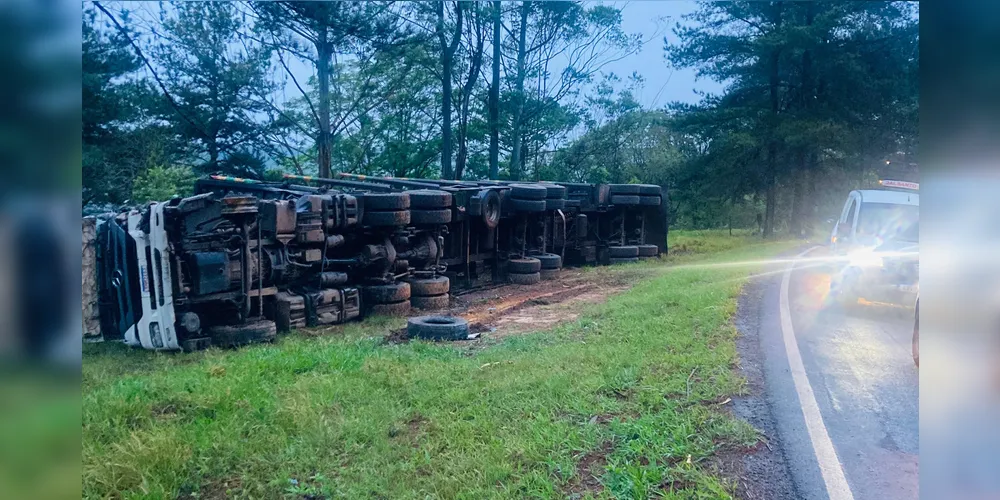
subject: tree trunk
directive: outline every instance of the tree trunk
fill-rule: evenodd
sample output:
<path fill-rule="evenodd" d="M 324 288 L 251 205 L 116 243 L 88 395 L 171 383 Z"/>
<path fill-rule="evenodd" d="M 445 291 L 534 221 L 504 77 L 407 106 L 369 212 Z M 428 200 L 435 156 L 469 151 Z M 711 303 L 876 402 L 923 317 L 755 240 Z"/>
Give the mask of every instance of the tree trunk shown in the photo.
<path fill-rule="evenodd" d="M 489 92 L 489 126 L 490 134 L 489 157 L 489 179 L 494 180 L 499 179 L 499 95 L 501 52 L 501 2 L 493 1 L 493 43 L 492 80 Z"/>
<path fill-rule="evenodd" d="M 458 139 L 459 147 L 455 167 L 455 180 L 461 180 L 463 176 L 467 161 L 468 151 L 467 138 L 469 106 L 469 98 L 465 96 L 461 105 L 459 131 Z"/>
<path fill-rule="evenodd" d="M 777 118 L 779 111 L 779 78 L 780 48 L 776 48 L 772 51 L 769 63 L 769 92 L 771 113 L 770 120 L 768 148 L 767 171 L 765 175 L 767 194 L 765 217 L 763 232 L 763 238 L 769 239 L 773 236 L 774 226 L 774 220 L 777 191 L 776 185 L 777 181 L 777 155 L 778 145 L 776 136 Z M 775 29 L 780 29 L 783 3 L 777 1 L 774 5 L 774 19 Z"/>
<path fill-rule="evenodd" d="M 331 165 L 332 161 L 331 154 L 330 103 L 330 83 L 332 47 L 328 39 L 328 32 L 325 27 L 319 30 L 316 46 L 317 52 L 317 72 L 319 99 L 319 121 L 318 125 L 319 133 L 317 138 L 318 168 L 319 177 L 327 178 L 331 177 Z"/>
<path fill-rule="evenodd" d="M 450 43 L 446 37 L 444 31 L 445 16 L 444 9 L 445 2 L 438 2 L 437 7 L 437 18 L 436 33 L 440 43 L 442 75 L 441 73 L 442 93 L 441 107 L 442 111 L 442 132 L 441 179 L 451 179 L 455 176 L 452 167 L 452 130 L 451 126 L 452 94 L 452 70 L 454 63 L 454 56 L 462 33 L 462 2 L 455 2 L 456 23 Z"/>
<path fill-rule="evenodd" d="M 529 9 L 529 2 L 522 2 L 521 6 L 519 32 L 517 51 L 516 75 L 515 82 L 516 87 L 515 94 L 516 104 L 514 108 L 512 130 L 513 141 L 510 168 L 510 180 L 520 180 L 523 169 L 522 144 L 522 121 L 524 102 L 524 90 L 527 24 Z"/>
<path fill-rule="evenodd" d="M 796 237 L 800 236 L 802 231 L 805 207 L 804 201 L 805 181 L 805 177 L 808 172 L 805 164 L 806 158 L 806 154 L 804 149 L 800 149 L 797 154 L 796 161 L 793 167 L 792 173 L 793 195 L 789 230 L 790 234 Z"/>

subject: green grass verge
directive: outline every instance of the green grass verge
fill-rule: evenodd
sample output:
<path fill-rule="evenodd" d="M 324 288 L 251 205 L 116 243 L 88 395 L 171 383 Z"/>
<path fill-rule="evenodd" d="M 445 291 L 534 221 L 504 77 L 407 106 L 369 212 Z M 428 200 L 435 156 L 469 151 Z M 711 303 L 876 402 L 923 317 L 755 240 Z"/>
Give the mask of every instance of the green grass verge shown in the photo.
<path fill-rule="evenodd" d="M 723 252 L 685 255 L 595 272 L 636 273 L 645 277 L 632 289 L 590 310 L 579 320 L 544 332 L 512 337 L 476 352 L 423 342 L 384 346 L 379 338 L 404 320 L 375 318 L 338 329 L 337 336 L 288 335 L 275 344 L 178 355 L 131 350 L 119 345 L 86 345 L 83 375 L 83 489 L 87 497 L 153 498 L 183 496 L 206 497 L 457 498 L 554 498 L 577 494 L 629 498 L 726 498 L 733 488 L 707 471 L 706 462 L 720 447 L 753 445 L 758 439 L 755 429 L 726 415 L 715 403 L 742 390 L 743 381 L 732 369 L 736 360 L 735 332 L 730 323 L 739 289 L 750 267 L 670 266 L 674 263 L 706 264 L 766 258 L 790 247 L 792 243 L 722 243 L 723 234 L 682 235 L 703 241 L 699 249 L 733 245 Z M 579 480 L 594 473 L 604 487 L 594 494 Z"/>

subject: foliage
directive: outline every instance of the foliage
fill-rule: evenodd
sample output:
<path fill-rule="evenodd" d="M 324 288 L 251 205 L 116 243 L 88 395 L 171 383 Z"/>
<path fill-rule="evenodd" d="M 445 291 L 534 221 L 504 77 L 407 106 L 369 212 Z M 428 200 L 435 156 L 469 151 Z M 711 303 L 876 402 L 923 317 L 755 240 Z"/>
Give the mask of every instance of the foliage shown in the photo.
<path fill-rule="evenodd" d="M 187 196 L 192 195 L 196 176 L 189 167 L 155 165 L 147 169 L 136 178 L 136 185 L 133 191 L 133 203 L 144 203 L 152 201 L 161 201 L 169 199 L 175 196 Z"/>

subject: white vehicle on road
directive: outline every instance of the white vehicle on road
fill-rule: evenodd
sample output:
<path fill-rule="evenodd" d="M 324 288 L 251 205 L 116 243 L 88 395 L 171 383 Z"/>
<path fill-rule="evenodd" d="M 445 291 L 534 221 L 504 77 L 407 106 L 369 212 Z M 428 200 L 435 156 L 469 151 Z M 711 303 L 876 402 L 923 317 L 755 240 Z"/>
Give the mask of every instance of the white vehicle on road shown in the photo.
<path fill-rule="evenodd" d="M 919 240 L 919 203 L 918 184 L 910 182 L 885 180 L 880 182 L 882 189 L 857 190 L 850 193 L 830 238 L 830 247 L 836 259 L 830 289 L 830 298 L 841 304 L 854 304 L 860 298 L 877 301 L 913 306 L 918 290 Z"/>

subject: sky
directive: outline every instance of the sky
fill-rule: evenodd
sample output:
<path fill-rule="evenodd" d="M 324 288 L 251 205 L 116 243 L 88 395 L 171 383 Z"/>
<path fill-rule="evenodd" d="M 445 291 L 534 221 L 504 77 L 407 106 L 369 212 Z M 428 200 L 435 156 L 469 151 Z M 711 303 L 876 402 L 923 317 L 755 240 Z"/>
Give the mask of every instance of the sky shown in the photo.
<path fill-rule="evenodd" d="M 678 42 L 671 30 L 683 15 L 693 12 L 698 7 L 694 1 L 661 0 L 657 1 L 602 2 L 622 9 L 623 30 L 628 33 L 641 33 L 647 42 L 640 52 L 608 66 L 606 70 L 624 78 L 636 70 L 645 80 L 644 90 L 636 97 L 646 109 L 656 109 L 674 101 L 697 103 L 700 99 L 694 89 L 713 93 L 722 91 L 722 84 L 706 79 L 696 79 L 695 69 L 675 69 L 667 62 L 663 39 L 665 35 L 672 44 Z"/>
<path fill-rule="evenodd" d="M 640 51 L 605 67 L 603 73 L 613 73 L 622 79 L 621 87 L 625 85 L 625 79 L 635 71 L 645 79 L 644 89 L 636 96 L 645 109 L 659 109 L 671 102 L 697 103 L 701 97 L 695 93 L 695 89 L 712 93 L 722 91 L 722 85 L 709 79 L 697 79 L 694 69 L 673 69 L 665 58 L 664 37 L 668 38 L 672 44 L 678 42 L 671 30 L 683 15 L 693 12 L 698 7 L 695 1 L 670 0 L 653 1 L 593 1 L 622 9 L 622 28 L 627 33 L 640 33 L 645 43 Z M 304 83 L 311 76 L 315 74 L 315 70 L 309 63 L 292 58 L 288 62 L 300 83 Z M 288 82 L 284 95 L 288 98 L 295 98 L 299 93 L 292 82 Z M 595 78 L 596 83 L 602 78 Z"/>

